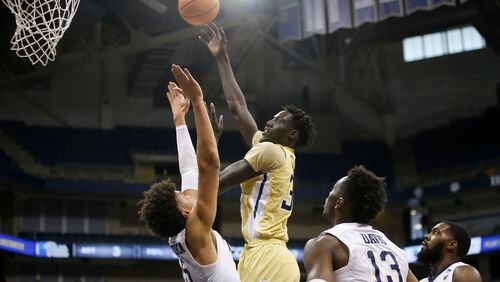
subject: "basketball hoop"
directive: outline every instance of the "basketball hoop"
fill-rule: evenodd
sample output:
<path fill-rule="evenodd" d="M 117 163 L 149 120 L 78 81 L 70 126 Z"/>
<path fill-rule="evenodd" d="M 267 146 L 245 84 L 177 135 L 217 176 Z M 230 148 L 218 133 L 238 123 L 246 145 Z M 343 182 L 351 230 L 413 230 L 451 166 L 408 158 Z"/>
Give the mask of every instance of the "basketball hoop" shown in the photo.
<path fill-rule="evenodd" d="M 78 7 L 80 0 L 2 0 L 15 16 L 17 26 L 14 35 L 10 41 L 12 45 L 11 50 L 15 51 L 19 57 L 27 57 L 33 65 L 40 63 L 45 67 L 49 60 L 54 62 L 56 54 L 56 46 L 69 26 Z"/>

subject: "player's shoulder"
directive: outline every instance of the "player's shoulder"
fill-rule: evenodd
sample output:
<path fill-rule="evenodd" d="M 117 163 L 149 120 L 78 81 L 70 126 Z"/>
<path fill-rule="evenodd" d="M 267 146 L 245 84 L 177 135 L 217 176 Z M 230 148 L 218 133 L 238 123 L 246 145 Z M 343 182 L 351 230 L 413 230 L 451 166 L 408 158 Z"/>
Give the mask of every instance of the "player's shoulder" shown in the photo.
<path fill-rule="evenodd" d="M 463 265 L 457 266 L 453 272 L 453 281 L 456 282 L 468 281 L 473 282 L 478 282 L 482 281 L 481 276 L 477 269 L 474 267 L 470 265 L 465 264 Z"/>
<path fill-rule="evenodd" d="M 305 248 L 306 249 L 310 251 L 320 251 L 333 250 L 339 247 L 341 247 L 341 243 L 339 239 L 332 235 L 327 233 L 324 233 L 320 235 L 307 241 Z"/>
<path fill-rule="evenodd" d="M 314 261 L 318 259 L 326 259 L 332 262 L 332 264 L 334 271 L 341 268 L 345 266 L 349 263 L 349 249 L 343 242 L 333 235 L 328 233 L 323 233 L 317 237 L 312 239 L 307 242 L 304 251 L 304 260 L 309 262 Z"/>
<path fill-rule="evenodd" d="M 256 150 L 260 151 L 270 157 L 275 158 L 283 159 L 286 158 L 286 153 L 284 149 L 279 145 L 271 142 L 266 141 L 257 144 L 253 146 L 252 150 Z"/>

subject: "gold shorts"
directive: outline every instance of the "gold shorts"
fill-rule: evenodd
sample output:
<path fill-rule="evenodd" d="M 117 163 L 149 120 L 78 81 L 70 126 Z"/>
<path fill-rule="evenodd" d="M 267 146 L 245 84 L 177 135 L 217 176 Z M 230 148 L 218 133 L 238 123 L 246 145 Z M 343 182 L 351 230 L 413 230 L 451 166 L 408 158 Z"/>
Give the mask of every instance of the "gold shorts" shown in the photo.
<path fill-rule="evenodd" d="M 300 272 L 298 264 L 293 255 L 287 248 L 285 243 L 281 241 L 268 240 L 263 240 L 258 244 L 250 245 L 246 245 L 240 255 L 240 259 L 238 265 L 238 271 L 242 282 L 300 282 Z"/>

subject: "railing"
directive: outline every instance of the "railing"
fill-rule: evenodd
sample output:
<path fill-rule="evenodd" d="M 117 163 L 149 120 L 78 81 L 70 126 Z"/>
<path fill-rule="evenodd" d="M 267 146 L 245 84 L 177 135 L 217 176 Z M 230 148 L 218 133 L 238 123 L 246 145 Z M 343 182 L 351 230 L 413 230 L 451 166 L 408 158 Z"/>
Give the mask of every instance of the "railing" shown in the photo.
<path fill-rule="evenodd" d="M 117 180 L 130 183 L 135 183 L 136 181 L 133 168 L 131 166 L 109 165 L 101 165 L 97 164 L 93 165 L 87 164 L 71 164 L 67 163 L 57 164 L 53 166 L 47 166 L 40 163 L 28 152 L 18 144 L 11 136 L 0 129 L 0 148 L 4 150 L 7 155 L 19 166 L 19 168 L 27 174 L 44 178 L 57 178 L 72 179 L 93 180 L 110 181 Z"/>
<path fill-rule="evenodd" d="M 0 146 L 5 152 L 25 173 L 36 176 L 45 177 L 49 175 L 49 170 L 37 161 L 25 150 L 9 135 L 0 129 Z"/>

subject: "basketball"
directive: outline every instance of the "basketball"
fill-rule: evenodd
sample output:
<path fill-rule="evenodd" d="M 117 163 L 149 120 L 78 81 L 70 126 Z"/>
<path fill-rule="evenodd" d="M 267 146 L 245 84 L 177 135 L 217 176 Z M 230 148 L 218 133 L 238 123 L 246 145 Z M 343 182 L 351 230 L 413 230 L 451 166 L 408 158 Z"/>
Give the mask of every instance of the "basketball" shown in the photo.
<path fill-rule="evenodd" d="M 217 15 L 219 11 L 219 0 L 179 0 L 178 5 L 178 9 L 181 17 L 188 23 L 192 25 L 201 25 L 209 23 L 214 20 Z"/>

